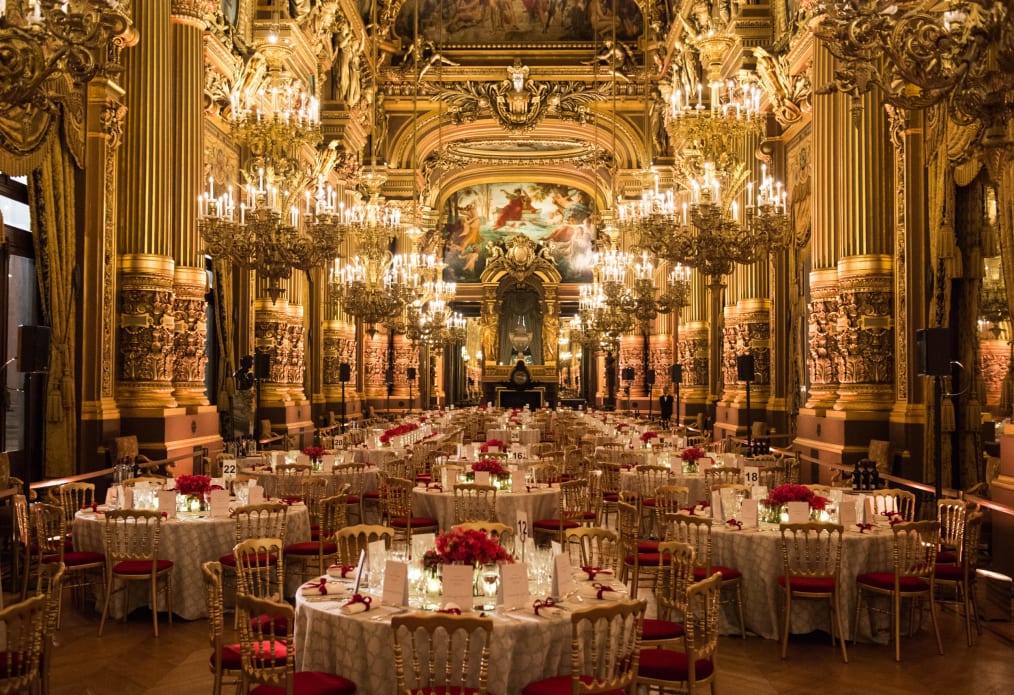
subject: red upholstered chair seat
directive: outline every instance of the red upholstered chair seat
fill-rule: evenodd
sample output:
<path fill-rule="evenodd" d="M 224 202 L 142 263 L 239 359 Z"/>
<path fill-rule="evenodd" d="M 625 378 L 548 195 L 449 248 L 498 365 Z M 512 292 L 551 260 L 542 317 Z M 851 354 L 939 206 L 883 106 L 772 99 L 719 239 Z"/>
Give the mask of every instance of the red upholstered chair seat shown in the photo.
<path fill-rule="evenodd" d="M 864 584 L 874 588 L 889 591 L 893 591 L 894 587 L 894 580 L 895 576 L 893 572 L 871 572 L 862 574 L 857 577 L 857 583 Z M 926 591 L 930 588 L 928 581 L 920 577 L 904 575 L 900 577 L 899 585 L 902 592 L 913 592 Z"/>
<path fill-rule="evenodd" d="M 655 552 L 653 553 L 638 553 L 637 558 L 637 563 L 641 566 L 657 566 L 662 564 L 662 559 L 659 553 Z M 625 563 L 629 565 L 633 565 L 635 560 L 633 555 L 628 555 L 625 559 Z M 668 565 L 668 560 L 664 563 Z"/>
<path fill-rule="evenodd" d="M 113 570 L 114 574 L 125 575 L 145 575 L 150 574 L 152 567 L 152 562 L 145 560 L 138 560 L 136 561 L 123 561 L 113 566 Z M 158 559 L 155 564 L 156 571 L 161 572 L 169 569 L 173 567 L 173 562 L 170 560 Z"/>
<path fill-rule="evenodd" d="M 533 523 L 534 528 L 559 530 L 561 527 L 565 529 L 572 529 L 577 528 L 581 525 L 578 522 L 570 520 L 550 519 L 541 519 L 543 520 L 538 520 Z"/>
<path fill-rule="evenodd" d="M 253 617 L 250 621 L 251 629 L 255 632 L 266 632 L 273 621 L 273 632 L 278 635 L 283 634 L 287 631 L 288 623 L 283 615 L 278 615 L 272 620 L 271 616 L 265 614 Z"/>
<path fill-rule="evenodd" d="M 276 564 L 278 560 L 277 556 L 264 553 L 259 553 L 256 560 L 248 560 L 252 564 L 263 565 L 266 563 L 272 565 Z M 236 568 L 236 561 L 233 554 L 220 556 L 219 560 L 223 565 L 227 565 L 233 568 Z"/>
<path fill-rule="evenodd" d="M 791 583 L 791 590 L 806 593 L 830 593 L 834 591 L 835 585 L 835 581 L 834 577 L 811 577 L 797 576 L 792 578 Z M 778 585 L 785 588 L 787 578 L 783 575 L 778 577 Z"/>
<path fill-rule="evenodd" d="M 948 581 L 964 581 L 964 571 L 962 566 L 950 564 L 936 564 L 934 572 L 936 579 Z"/>
<path fill-rule="evenodd" d="M 672 681 L 687 681 L 689 677 L 689 666 L 687 653 L 664 649 L 642 649 L 640 653 L 638 669 L 638 675 L 645 678 Z M 709 678 L 714 672 L 713 662 L 709 659 L 698 659 L 695 663 L 695 679 L 702 680 Z"/>
<path fill-rule="evenodd" d="M 379 499 L 380 495 L 379 491 L 369 491 L 364 493 L 364 497 L 368 499 Z"/>
<path fill-rule="evenodd" d="M 659 541 L 642 540 L 638 542 L 638 552 L 643 553 L 653 553 L 658 551 Z"/>
<path fill-rule="evenodd" d="M 620 498 L 618 493 L 603 493 L 603 500 L 606 502 L 618 502 Z"/>
<path fill-rule="evenodd" d="M 430 526 L 438 526 L 438 523 L 436 519 L 427 517 L 411 517 L 411 526 L 415 528 Z M 406 528 L 408 525 L 409 519 L 405 517 L 398 517 L 390 519 L 390 526 L 394 528 Z"/>
<path fill-rule="evenodd" d="M 221 650 L 222 669 L 235 670 L 241 669 L 241 646 L 237 642 L 236 644 L 224 645 Z M 287 653 L 284 643 L 275 640 L 273 644 L 274 658 L 276 663 L 281 663 L 286 659 Z M 268 641 L 265 640 L 259 644 L 262 650 L 266 650 L 270 648 Z M 214 654 L 211 654 L 210 661 L 212 669 L 214 665 Z"/>
<path fill-rule="evenodd" d="M 477 688 L 463 688 L 451 686 L 435 686 L 423 688 L 412 689 L 413 695 L 474 695 L 479 692 Z"/>
<path fill-rule="evenodd" d="M 642 507 L 652 507 L 656 506 L 656 502 L 655 498 L 647 498 L 641 501 Z"/>
<path fill-rule="evenodd" d="M 954 551 L 940 551 L 937 555 L 937 563 L 944 564 L 954 564 L 958 562 L 957 555 Z"/>
<path fill-rule="evenodd" d="M 346 500 L 346 504 L 359 504 L 360 500 L 359 496 L 353 495 L 347 495 Z"/>
<path fill-rule="evenodd" d="M 306 555 L 310 556 L 317 555 L 321 547 L 320 542 L 309 542 L 295 543 L 287 546 L 283 549 L 285 554 L 302 555 Z M 323 543 L 323 554 L 333 554 L 337 553 L 337 545 L 334 543 Z"/>
<path fill-rule="evenodd" d="M 644 619 L 642 626 L 642 640 L 653 640 L 676 639 L 681 637 L 685 634 L 685 630 L 684 626 L 676 622 L 653 619 Z"/>
<path fill-rule="evenodd" d="M 572 676 L 567 675 L 553 677 L 534 682 L 527 685 L 522 689 L 522 695 L 571 695 L 572 691 Z M 623 691 L 619 690 L 609 691 L 602 695 L 623 695 Z M 589 676 L 580 676 L 580 680 L 585 683 L 591 683 L 593 679 Z"/>
<path fill-rule="evenodd" d="M 695 567 L 693 574 L 694 581 L 702 581 L 716 572 L 722 573 L 722 581 L 727 581 L 739 578 L 742 576 L 741 572 L 733 568 L 715 565 L 710 566 L 710 574 L 707 573 L 706 568 L 702 567 Z"/>
<path fill-rule="evenodd" d="M 73 567 L 82 565 L 103 563 L 105 559 L 104 553 L 85 551 L 75 551 L 73 552 L 65 552 L 63 560 L 67 567 Z M 61 561 L 59 555 L 50 555 L 42 558 L 42 563 L 52 563 Z"/>
<path fill-rule="evenodd" d="M 417 483 L 420 482 L 426 483 L 428 484 L 432 482 L 432 476 L 429 474 L 418 474 L 415 476 L 415 480 Z"/>
<path fill-rule="evenodd" d="M 294 674 L 294 687 L 293 692 L 299 695 L 353 695 L 356 691 L 356 685 L 351 681 L 337 675 L 311 671 L 303 671 Z M 286 687 L 279 687 L 262 685 L 250 690 L 251 695 L 286 695 Z"/>

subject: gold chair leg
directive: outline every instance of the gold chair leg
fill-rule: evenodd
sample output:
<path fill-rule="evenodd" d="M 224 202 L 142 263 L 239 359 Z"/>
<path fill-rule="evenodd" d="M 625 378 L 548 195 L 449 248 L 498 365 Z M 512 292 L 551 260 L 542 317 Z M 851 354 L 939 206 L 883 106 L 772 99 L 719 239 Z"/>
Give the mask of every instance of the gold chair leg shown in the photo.
<path fill-rule="evenodd" d="M 896 661 L 900 662 L 900 616 L 902 605 L 901 595 L 896 593 L 892 595 L 893 636 L 895 643 L 895 657 Z"/>
<path fill-rule="evenodd" d="M 841 614 L 839 606 L 838 594 L 836 589 L 830 600 L 832 605 L 832 612 L 835 626 L 837 631 L 844 663 L 848 663 L 848 657 L 847 653 L 846 640 L 841 621 Z"/>
<path fill-rule="evenodd" d="M 791 611 L 791 591 L 789 587 L 790 582 L 786 581 L 786 587 L 784 605 L 784 613 L 783 628 L 781 650 L 781 658 L 786 660 L 787 654 L 787 648 L 789 636 Z"/>
<path fill-rule="evenodd" d="M 929 595 L 931 618 L 938 647 L 938 653 L 943 656 L 944 652 L 940 631 L 938 623 L 937 610 L 934 594 L 934 589 L 931 585 L 931 589 Z"/>
<path fill-rule="evenodd" d="M 110 601 L 115 581 L 115 578 L 109 577 L 106 582 L 105 591 L 105 595 L 103 604 L 103 608 L 98 635 L 101 638 L 103 634 L 104 626 L 107 618 Z"/>

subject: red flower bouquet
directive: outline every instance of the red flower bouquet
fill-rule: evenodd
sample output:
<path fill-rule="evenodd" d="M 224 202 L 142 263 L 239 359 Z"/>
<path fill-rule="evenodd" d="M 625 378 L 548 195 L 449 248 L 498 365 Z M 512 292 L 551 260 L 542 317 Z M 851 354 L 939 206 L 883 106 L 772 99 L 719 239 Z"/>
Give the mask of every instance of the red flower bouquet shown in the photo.
<path fill-rule="evenodd" d="M 390 442 L 392 438 L 405 435 L 419 428 L 419 425 L 415 423 L 405 423 L 389 429 L 380 435 L 379 440 L 381 444 L 386 444 Z"/>
<path fill-rule="evenodd" d="M 495 540 L 482 531 L 454 529 L 450 531 L 438 534 L 435 540 L 435 549 L 427 551 L 423 557 L 423 564 L 426 569 L 434 569 L 441 564 L 461 564 L 477 566 L 482 564 L 503 562 L 512 563 L 514 558 Z"/>
<path fill-rule="evenodd" d="M 706 452 L 700 447 L 687 447 L 680 454 L 682 460 L 692 463 L 705 456 Z"/>
<path fill-rule="evenodd" d="M 202 475 L 180 475 L 175 478 L 175 484 L 177 493 L 189 496 L 199 496 L 203 497 L 211 488 L 211 477 Z"/>
<path fill-rule="evenodd" d="M 492 478 L 500 477 L 505 475 L 509 472 L 503 467 L 499 461 L 491 458 L 483 458 L 471 465 L 472 472 L 488 472 Z"/>
<path fill-rule="evenodd" d="M 652 440 L 658 438 L 658 434 L 653 431 L 647 431 L 642 433 L 640 437 L 642 443 L 646 444 Z"/>
<path fill-rule="evenodd" d="M 490 448 L 497 447 L 499 451 L 506 451 L 506 446 L 505 442 L 499 439 L 493 438 L 495 439 L 490 439 L 480 446 L 480 452 L 485 453 L 489 452 Z"/>
<path fill-rule="evenodd" d="M 764 502 L 765 506 L 779 508 L 789 502 L 807 502 L 811 509 L 824 510 L 828 499 L 817 495 L 805 485 L 784 484 L 777 487 L 770 491 Z"/>
<path fill-rule="evenodd" d="M 628 428 L 630 424 L 626 423 L 620 423 L 616 425 L 616 429 L 618 432 L 622 432 Z"/>
<path fill-rule="evenodd" d="M 319 461 L 327 451 L 323 447 L 317 446 L 312 446 L 304 448 L 303 453 L 309 457 L 313 461 Z"/>

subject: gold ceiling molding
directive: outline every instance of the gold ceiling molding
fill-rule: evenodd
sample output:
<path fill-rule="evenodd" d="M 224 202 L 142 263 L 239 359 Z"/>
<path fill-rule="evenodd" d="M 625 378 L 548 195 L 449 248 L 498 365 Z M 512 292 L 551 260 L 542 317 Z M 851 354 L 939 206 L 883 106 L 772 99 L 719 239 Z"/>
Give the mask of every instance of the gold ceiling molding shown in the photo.
<path fill-rule="evenodd" d="M 809 74 L 809 66 L 797 74 L 792 74 L 788 57 L 784 55 L 775 56 L 758 46 L 753 51 L 756 62 L 756 70 L 770 103 L 776 120 L 783 126 L 793 125 L 812 109 L 812 87 Z"/>
<path fill-rule="evenodd" d="M 464 188 L 485 184 L 500 184 L 504 182 L 534 182 L 564 185 L 578 189 L 592 196 L 597 210 L 602 210 L 610 207 L 608 181 L 601 178 L 602 170 L 595 170 L 560 166 L 535 168 L 531 167 L 498 165 L 492 166 L 477 166 L 464 170 L 451 170 L 433 184 L 430 190 L 431 199 L 425 202 L 433 209 L 442 210 L 447 200 L 455 193 Z"/>

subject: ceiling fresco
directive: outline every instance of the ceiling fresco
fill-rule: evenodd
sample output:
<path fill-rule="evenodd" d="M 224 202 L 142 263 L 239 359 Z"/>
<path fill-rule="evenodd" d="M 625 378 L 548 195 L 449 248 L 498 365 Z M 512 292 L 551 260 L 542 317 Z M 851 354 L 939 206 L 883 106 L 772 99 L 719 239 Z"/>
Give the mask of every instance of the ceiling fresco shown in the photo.
<path fill-rule="evenodd" d="M 590 282 L 592 246 L 596 235 L 594 201 L 586 192 L 564 185 L 545 183 L 524 183 L 511 182 L 471 186 L 458 190 L 447 200 L 442 215 L 445 244 L 445 279 L 461 283 L 478 282 L 490 253 L 490 248 L 519 233 L 548 248 L 561 274 L 563 282 Z"/>

